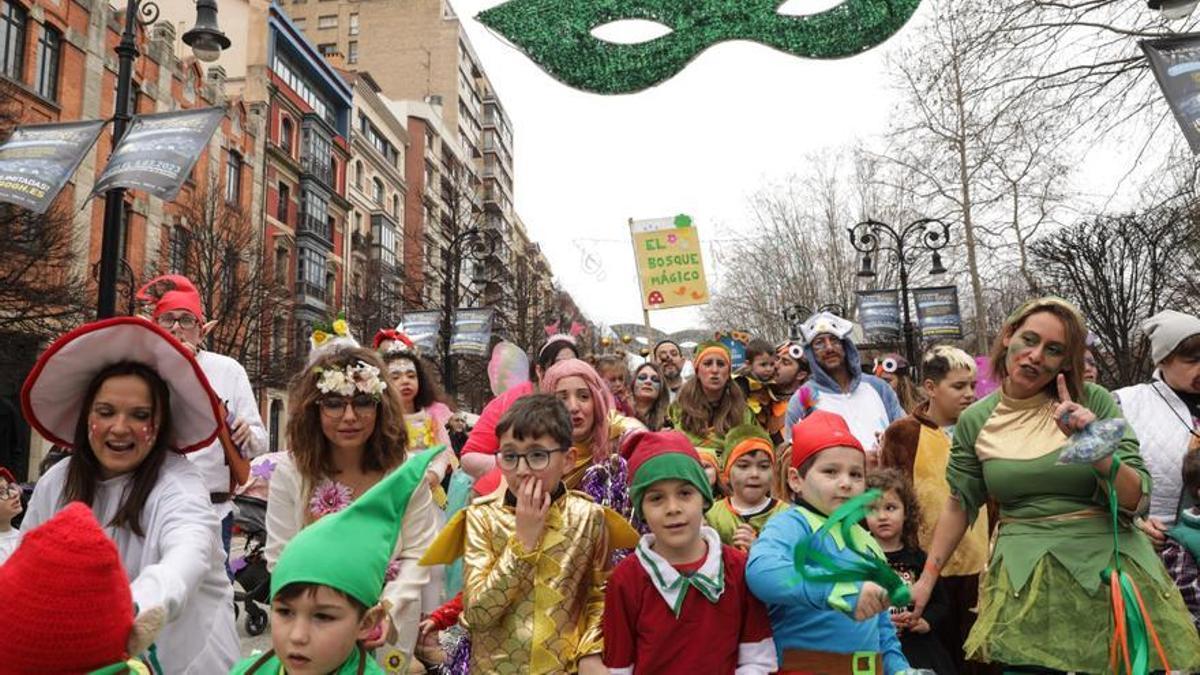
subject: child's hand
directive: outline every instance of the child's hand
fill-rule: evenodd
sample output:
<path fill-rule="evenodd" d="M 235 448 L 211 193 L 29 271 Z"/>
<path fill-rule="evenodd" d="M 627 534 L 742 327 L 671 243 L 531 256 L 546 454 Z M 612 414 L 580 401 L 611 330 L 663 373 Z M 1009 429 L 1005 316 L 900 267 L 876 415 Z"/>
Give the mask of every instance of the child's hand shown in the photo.
<path fill-rule="evenodd" d="M 551 501 L 549 493 L 544 491 L 541 480 L 529 477 L 518 490 L 516 512 L 516 535 L 522 546 L 527 551 L 532 551 L 537 548 L 545 524 L 545 520 Z"/>
<path fill-rule="evenodd" d="M 749 551 L 753 543 L 757 538 L 757 533 L 751 525 L 742 523 L 735 530 L 732 539 L 732 544 L 734 547 L 744 551 Z"/>
<path fill-rule="evenodd" d="M 391 616 L 384 612 L 382 617 L 377 625 L 376 629 L 372 630 L 367 639 L 363 641 L 363 647 L 368 650 L 376 649 L 384 646 L 387 640 L 388 634 L 391 628 Z"/>
<path fill-rule="evenodd" d="M 900 633 L 909 627 L 909 619 L 907 613 L 891 614 L 891 620 L 897 632 Z"/>
<path fill-rule="evenodd" d="M 578 671 L 579 675 L 609 675 L 610 671 L 603 663 L 601 657 L 597 655 L 590 655 L 579 660 L 578 667 Z"/>
<path fill-rule="evenodd" d="M 863 583 L 858 597 L 858 601 L 854 616 L 856 621 L 864 621 L 879 614 L 888 608 L 889 602 L 887 592 L 876 583 L 867 581 Z"/>
<path fill-rule="evenodd" d="M 909 630 L 918 634 L 925 634 L 931 632 L 931 626 L 924 618 L 919 618 L 909 624 Z"/>
<path fill-rule="evenodd" d="M 430 618 L 426 618 L 421 621 L 418 626 L 420 638 L 423 638 L 428 634 L 435 631 L 435 622 Z"/>

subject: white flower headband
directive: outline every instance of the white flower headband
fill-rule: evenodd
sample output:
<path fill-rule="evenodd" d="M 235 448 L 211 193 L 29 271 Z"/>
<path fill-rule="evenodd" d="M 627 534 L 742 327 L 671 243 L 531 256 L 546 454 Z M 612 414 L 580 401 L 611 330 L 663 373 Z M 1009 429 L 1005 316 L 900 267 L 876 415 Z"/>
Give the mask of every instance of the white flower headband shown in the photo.
<path fill-rule="evenodd" d="M 320 376 L 317 383 L 318 390 L 323 394 L 335 394 L 346 397 L 354 395 L 356 390 L 379 400 L 387 386 L 386 382 L 380 378 L 380 369 L 360 360 L 354 364 L 349 364 L 343 369 L 316 369 Z"/>

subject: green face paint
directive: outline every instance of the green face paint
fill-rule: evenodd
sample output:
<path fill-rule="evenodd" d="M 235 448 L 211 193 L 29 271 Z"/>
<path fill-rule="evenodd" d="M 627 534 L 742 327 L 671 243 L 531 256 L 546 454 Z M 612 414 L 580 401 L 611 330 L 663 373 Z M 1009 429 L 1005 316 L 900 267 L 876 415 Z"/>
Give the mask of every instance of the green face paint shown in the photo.
<path fill-rule="evenodd" d="M 1042 342 L 1042 338 L 1038 333 L 1031 331 L 1025 331 L 1011 338 L 1007 350 L 1007 355 L 1010 373 L 1016 364 L 1018 356 L 1023 352 L 1034 349 Z M 1053 342 L 1046 345 L 1042 353 L 1042 360 L 1038 367 L 1043 374 L 1057 375 L 1061 371 L 1065 357 L 1065 347 L 1057 342 Z"/>
<path fill-rule="evenodd" d="M 822 13 L 805 16 L 780 15 L 777 10 L 787 0 L 512 0 L 480 13 L 477 19 L 509 40 L 555 78 L 572 87 L 601 94 L 631 93 L 659 84 L 681 71 L 690 61 L 706 49 L 721 42 L 733 40 L 754 41 L 797 56 L 818 59 L 834 59 L 854 56 L 881 44 L 901 29 L 919 7 L 921 0 L 848 0 Z M 617 44 L 597 39 L 590 31 L 606 24 L 627 19 L 650 20 L 666 26 L 673 32 L 639 44 Z"/>

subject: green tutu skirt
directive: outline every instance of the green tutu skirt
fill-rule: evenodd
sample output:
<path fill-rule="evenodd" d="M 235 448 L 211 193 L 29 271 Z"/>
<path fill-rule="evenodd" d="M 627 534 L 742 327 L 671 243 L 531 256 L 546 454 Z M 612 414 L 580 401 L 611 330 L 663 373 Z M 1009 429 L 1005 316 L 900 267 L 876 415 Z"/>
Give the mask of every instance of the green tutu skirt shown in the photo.
<path fill-rule="evenodd" d="M 1055 670 L 1094 673 L 1109 673 L 1110 642 L 1114 631 L 1109 587 L 1102 583 L 1092 596 L 1053 555 L 1046 555 L 1036 564 L 1024 590 L 1013 589 L 1003 561 L 990 569 L 981 582 L 979 616 L 964 646 L 968 659 L 1014 666 L 1038 666 Z M 1200 670 L 1200 639 L 1178 590 L 1168 583 L 1164 586 L 1131 562 L 1125 562 L 1124 568 L 1140 590 L 1172 669 L 1192 672 Z M 1164 666 L 1151 645 L 1151 670 L 1161 670 Z"/>

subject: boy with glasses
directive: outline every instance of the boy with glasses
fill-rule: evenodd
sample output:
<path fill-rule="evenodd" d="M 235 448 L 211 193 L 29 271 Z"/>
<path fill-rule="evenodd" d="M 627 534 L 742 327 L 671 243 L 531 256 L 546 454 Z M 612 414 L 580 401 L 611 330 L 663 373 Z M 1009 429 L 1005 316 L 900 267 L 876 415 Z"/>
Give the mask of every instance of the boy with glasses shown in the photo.
<path fill-rule="evenodd" d="M 17 546 L 20 540 L 20 536 L 18 530 L 12 526 L 12 522 L 23 510 L 20 485 L 6 468 L 0 467 L 0 560 L 5 560 Z"/>
<path fill-rule="evenodd" d="M 454 517 L 431 547 L 421 564 L 445 564 L 462 553 L 465 557 L 462 617 L 471 638 L 471 673 L 604 673 L 602 631 L 603 604 L 611 554 L 614 548 L 633 548 L 639 536 L 620 515 L 592 502 L 585 494 L 566 490 L 562 478 L 574 464 L 571 420 L 562 403 L 553 395 L 535 394 L 516 400 L 495 427 L 500 444 L 496 458 L 507 487 L 481 498 Z"/>

